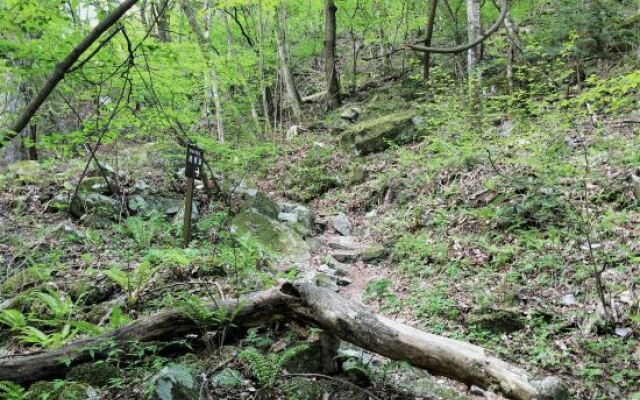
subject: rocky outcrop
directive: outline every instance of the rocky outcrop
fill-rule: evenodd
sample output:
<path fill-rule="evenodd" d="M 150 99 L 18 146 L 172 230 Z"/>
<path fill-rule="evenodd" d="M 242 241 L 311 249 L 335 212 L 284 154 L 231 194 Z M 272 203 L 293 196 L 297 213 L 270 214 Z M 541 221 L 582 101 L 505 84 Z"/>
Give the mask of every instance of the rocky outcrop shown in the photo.
<path fill-rule="evenodd" d="M 419 137 L 419 133 L 416 125 L 414 122 L 415 113 L 411 112 L 401 112 L 401 113 L 389 115 L 375 119 L 362 122 L 347 129 L 343 134 L 341 138 L 341 144 L 346 148 L 354 151 L 361 155 L 365 155 L 386 150 L 389 146 L 389 142 L 401 145 L 411 142 Z"/>

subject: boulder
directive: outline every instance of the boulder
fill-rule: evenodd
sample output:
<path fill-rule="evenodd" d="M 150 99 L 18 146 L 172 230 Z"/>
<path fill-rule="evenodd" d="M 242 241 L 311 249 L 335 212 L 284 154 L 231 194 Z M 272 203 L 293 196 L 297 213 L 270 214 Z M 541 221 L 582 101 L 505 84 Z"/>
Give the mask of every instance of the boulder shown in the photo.
<path fill-rule="evenodd" d="M 348 236 L 335 236 L 328 238 L 327 243 L 328 247 L 335 250 L 354 250 L 358 248 L 358 245 L 354 242 L 352 237 Z"/>
<path fill-rule="evenodd" d="M 362 109 L 358 107 L 349 107 L 341 113 L 340 117 L 344 120 L 348 121 L 352 123 L 356 122 L 359 118 L 362 113 Z"/>
<path fill-rule="evenodd" d="M 409 143 L 418 137 L 418 132 L 413 121 L 415 114 L 411 112 L 403 112 L 401 113 L 389 115 L 372 120 L 362 122 L 347 129 L 343 134 L 341 138 L 341 142 L 342 146 L 348 149 L 356 151 L 359 155 L 365 155 L 386 150 L 391 142 L 399 145 Z"/>
<path fill-rule="evenodd" d="M 334 219 L 332 225 L 336 232 L 337 232 L 343 236 L 351 236 L 351 226 L 350 222 L 348 218 L 344 213 L 339 213 Z"/>
<path fill-rule="evenodd" d="M 386 250 L 383 245 L 376 244 L 368 247 L 362 250 L 362 261 L 369 263 L 373 263 L 381 260 L 386 254 Z"/>
<path fill-rule="evenodd" d="M 251 208 L 243 211 L 234 217 L 231 223 L 232 232 L 241 240 L 255 246 L 265 255 L 272 258 L 280 260 L 289 260 L 303 258 L 309 254 L 309 247 L 302 237 L 291 228 L 281 223 L 258 212 L 257 210 Z"/>
<path fill-rule="evenodd" d="M 154 377 L 155 393 L 159 400 L 198 400 L 199 396 L 196 386 L 196 381 L 189 370 L 185 367 L 178 364 L 171 363 L 162 368 L 158 374 Z"/>
<path fill-rule="evenodd" d="M 284 203 L 281 207 L 283 212 L 279 214 L 278 219 L 285 221 L 296 222 L 302 225 L 307 233 L 308 231 L 308 236 L 311 236 L 314 227 L 315 219 L 315 213 L 311 208 L 300 204 L 290 203 Z"/>
<path fill-rule="evenodd" d="M 84 178 L 78 188 L 79 192 L 84 193 L 98 193 L 107 195 L 111 194 L 111 190 L 109 186 L 102 176 L 98 176 Z"/>
<path fill-rule="evenodd" d="M 244 208 L 253 208 L 259 213 L 268 217 L 275 219 L 277 219 L 280 211 L 280 208 L 276 202 L 268 196 L 261 192 L 255 189 L 250 189 L 245 191 L 244 196 L 245 201 L 243 207 Z"/>
<path fill-rule="evenodd" d="M 120 204 L 114 199 L 104 195 L 96 193 L 80 193 L 73 200 L 70 205 L 70 213 L 74 216 L 81 219 L 85 225 L 95 227 L 103 227 L 108 226 L 113 222 L 118 220 L 120 216 Z"/>
<path fill-rule="evenodd" d="M 192 203 L 191 220 L 194 224 L 198 222 L 200 215 L 200 213 L 196 202 L 194 200 Z M 185 211 L 184 206 L 183 204 L 179 209 L 179 210 L 175 217 L 174 222 L 177 224 L 182 224 L 184 221 L 184 215 Z"/>
<path fill-rule="evenodd" d="M 333 252 L 332 251 L 331 255 L 334 259 L 341 263 L 351 263 L 356 261 L 360 256 L 360 251 L 354 250 L 337 250 Z"/>

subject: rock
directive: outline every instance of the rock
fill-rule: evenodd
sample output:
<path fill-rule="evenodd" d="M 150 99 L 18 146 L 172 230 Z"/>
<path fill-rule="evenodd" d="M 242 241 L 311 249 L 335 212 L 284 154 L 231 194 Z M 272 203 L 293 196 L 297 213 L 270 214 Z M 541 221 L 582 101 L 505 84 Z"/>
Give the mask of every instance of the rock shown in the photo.
<path fill-rule="evenodd" d="M 477 396 L 484 397 L 486 394 L 485 390 L 477 386 L 473 385 L 470 388 L 469 393 L 474 396 Z"/>
<path fill-rule="evenodd" d="M 137 194 L 128 198 L 127 202 L 127 206 L 130 212 L 134 214 L 144 214 L 148 209 L 148 205 L 146 201 L 142 195 Z"/>
<path fill-rule="evenodd" d="M 193 224 L 197 223 L 199 219 L 200 215 L 199 209 L 196 202 L 194 200 L 192 203 L 191 219 Z M 175 217 L 174 222 L 177 224 L 182 224 L 184 221 L 184 216 L 185 210 L 183 205 L 179 210 Z"/>
<path fill-rule="evenodd" d="M 96 193 L 108 195 L 111 194 L 111 190 L 109 186 L 106 182 L 103 177 L 99 176 L 94 177 L 87 177 L 81 182 L 79 186 L 78 191 L 82 193 Z"/>
<path fill-rule="evenodd" d="M 277 203 L 269 197 L 263 193 L 257 190 L 253 189 L 248 189 L 244 194 L 245 202 L 242 208 L 254 208 L 257 212 L 274 219 L 278 218 L 279 211 L 279 207 Z"/>
<path fill-rule="evenodd" d="M 362 250 L 362 261 L 370 263 L 376 262 L 384 258 L 386 254 L 386 250 L 384 246 L 377 244 L 368 247 Z"/>
<path fill-rule="evenodd" d="M 116 200 L 101 194 L 95 193 L 79 193 L 77 197 L 71 202 L 70 209 L 70 213 L 74 216 L 81 219 L 85 225 L 95 227 L 104 227 L 108 226 L 113 222 L 118 220 L 120 216 L 120 204 Z"/>
<path fill-rule="evenodd" d="M 198 400 L 199 397 L 195 380 L 188 369 L 178 364 L 171 363 L 162 368 L 158 374 L 154 377 L 155 393 L 160 400 Z"/>
<path fill-rule="evenodd" d="M 278 216 L 278 220 L 288 222 L 298 222 L 298 217 L 296 214 L 292 213 L 279 213 Z"/>
<path fill-rule="evenodd" d="M 355 250 L 337 250 L 333 252 L 332 251 L 331 255 L 333 258 L 339 262 L 344 263 L 351 263 L 357 261 L 360 255 L 360 252 Z"/>
<path fill-rule="evenodd" d="M 351 225 L 347 217 L 344 213 L 340 213 L 333 221 L 332 225 L 336 232 L 337 232 L 343 236 L 351 236 Z"/>
<path fill-rule="evenodd" d="M 615 334 L 620 337 L 623 338 L 625 338 L 631 335 L 633 332 L 631 328 L 617 327 L 615 329 Z"/>
<path fill-rule="evenodd" d="M 231 223 L 232 231 L 239 239 L 246 241 L 251 245 L 255 246 L 267 256 L 281 261 L 286 260 L 298 259 L 309 255 L 309 247 L 299 234 L 289 227 L 260 213 L 254 209 L 246 209 L 234 217 Z"/>
<path fill-rule="evenodd" d="M 560 304 L 566 306 L 572 306 L 577 304 L 577 302 L 575 296 L 572 294 L 565 294 L 560 300 Z"/>
<path fill-rule="evenodd" d="M 139 193 L 142 194 L 146 192 L 149 188 L 150 187 L 145 181 L 141 180 L 139 181 L 137 181 L 133 187 L 135 193 Z"/>
<path fill-rule="evenodd" d="M 177 197 L 167 197 L 158 194 L 144 195 L 144 200 L 146 204 L 145 208 L 138 213 L 148 215 L 153 214 L 157 214 L 171 216 L 178 214 L 183 207 L 184 203 L 184 199 Z"/>
<path fill-rule="evenodd" d="M 94 167 L 89 170 L 86 175 L 88 177 L 101 177 L 105 175 L 110 179 L 117 180 L 117 174 L 114 168 L 109 164 L 104 162 L 100 162 L 100 167 L 94 165 Z"/>
<path fill-rule="evenodd" d="M 352 123 L 356 122 L 359 118 L 362 113 L 362 109 L 358 107 L 349 107 L 341 113 L 340 117 L 343 119 Z"/>
<path fill-rule="evenodd" d="M 541 399 L 567 400 L 570 398 L 569 391 L 568 387 L 562 381 L 562 380 L 556 377 L 547 377 L 540 381 L 532 382 L 533 386 L 537 388 L 541 395 Z"/>
<path fill-rule="evenodd" d="M 211 383 L 214 387 L 218 387 L 229 390 L 237 387 L 242 384 L 242 376 L 237 370 L 226 368 L 218 373 L 214 375 L 211 379 Z"/>
<path fill-rule="evenodd" d="M 636 200 L 640 201 L 640 177 L 632 173 L 631 177 L 633 188 L 633 193 Z"/>
<path fill-rule="evenodd" d="M 339 292 L 339 287 L 337 283 L 336 278 L 326 274 L 319 273 L 315 276 L 314 281 L 317 286 L 322 287 L 335 292 Z"/>
<path fill-rule="evenodd" d="M 333 236 L 328 239 L 327 242 L 328 247 L 335 250 L 355 250 L 358 246 L 354 242 L 352 237 L 346 236 Z"/>
<path fill-rule="evenodd" d="M 360 123 L 346 130 L 341 137 L 341 142 L 342 146 L 348 149 L 354 150 L 361 155 L 365 155 L 386 150 L 391 142 L 399 145 L 408 143 L 414 140 L 418 137 L 418 133 L 413 121 L 415 114 L 407 111 L 396 114 L 389 115 Z"/>
<path fill-rule="evenodd" d="M 284 203 L 281 207 L 284 214 L 292 214 L 296 216 L 296 221 L 303 225 L 309 232 L 313 231 L 315 220 L 315 214 L 313 210 L 309 207 L 303 205 L 292 203 Z"/>

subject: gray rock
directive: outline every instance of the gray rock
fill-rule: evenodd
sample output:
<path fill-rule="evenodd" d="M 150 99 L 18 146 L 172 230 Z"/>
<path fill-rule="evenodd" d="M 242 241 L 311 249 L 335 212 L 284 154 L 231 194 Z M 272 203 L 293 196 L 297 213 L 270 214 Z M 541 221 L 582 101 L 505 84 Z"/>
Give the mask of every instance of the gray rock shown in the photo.
<path fill-rule="evenodd" d="M 535 388 L 537 388 L 541 396 L 541 400 L 569 400 L 569 392 L 568 388 L 562 381 L 562 380 L 556 377 L 547 377 L 540 381 L 537 381 L 532 383 Z"/>
<path fill-rule="evenodd" d="M 192 202 L 192 206 L 191 219 L 194 224 L 198 222 L 200 215 L 200 214 L 196 201 Z M 184 220 L 184 206 L 179 209 L 179 210 L 174 220 L 176 224 L 182 224 Z"/>
<path fill-rule="evenodd" d="M 362 113 L 362 109 L 358 107 L 349 107 L 341 113 L 340 117 L 343 119 L 352 123 L 356 122 L 359 118 Z"/>
<path fill-rule="evenodd" d="M 135 192 L 138 193 L 142 193 L 146 192 L 149 188 L 150 187 L 145 181 L 139 180 L 141 181 L 137 181 L 133 187 Z"/>
<path fill-rule="evenodd" d="M 82 193 L 96 193 L 108 195 L 112 193 L 109 186 L 102 176 L 95 176 L 83 179 L 79 186 L 78 191 Z"/>
<path fill-rule="evenodd" d="M 134 214 L 142 214 L 148 211 L 148 205 L 146 201 L 143 196 L 139 195 L 134 195 L 129 197 L 127 201 L 127 205 L 129 210 Z"/>
<path fill-rule="evenodd" d="M 320 273 L 316 275 L 315 279 L 315 283 L 317 286 L 325 288 L 335 292 L 339 292 L 339 287 L 337 283 L 336 278 L 329 275 Z"/>
<path fill-rule="evenodd" d="M 631 335 L 633 332 L 631 328 L 617 327 L 615 329 L 615 334 L 620 337 L 623 338 L 625 338 Z"/>
<path fill-rule="evenodd" d="M 336 284 L 339 286 L 348 286 L 352 284 L 352 280 L 349 279 L 344 277 L 338 277 L 336 280 Z"/>
<path fill-rule="evenodd" d="M 572 306 L 578 304 L 574 295 L 570 293 L 563 296 L 562 297 L 560 300 L 560 304 L 566 306 Z"/>
<path fill-rule="evenodd" d="M 293 222 L 298 222 L 298 217 L 296 214 L 292 213 L 279 213 L 278 216 L 278 220 L 282 221 Z"/>
<path fill-rule="evenodd" d="M 351 236 L 351 224 L 348 218 L 344 213 L 340 213 L 334 218 L 332 225 L 336 232 L 344 236 Z"/>
<path fill-rule="evenodd" d="M 333 258 L 339 262 L 344 263 L 350 263 L 354 262 L 359 258 L 360 254 L 361 253 L 355 250 L 337 250 L 333 252 L 332 251 L 331 255 Z"/>
<path fill-rule="evenodd" d="M 328 247 L 335 250 L 354 250 L 358 247 L 354 242 L 352 237 L 346 237 L 342 236 L 340 237 L 336 236 L 330 238 L 327 242 Z"/>

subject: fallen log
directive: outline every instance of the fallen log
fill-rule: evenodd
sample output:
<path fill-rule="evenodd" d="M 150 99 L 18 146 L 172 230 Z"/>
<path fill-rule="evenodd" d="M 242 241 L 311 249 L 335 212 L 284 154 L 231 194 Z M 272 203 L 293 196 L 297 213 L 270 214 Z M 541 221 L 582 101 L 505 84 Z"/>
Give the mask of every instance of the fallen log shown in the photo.
<path fill-rule="evenodd" d="M 286 319 L 320 326 L 327 333 L 378 354 L 397 360 L 406 361 L 435 375 L 446 376 L 470 385 L 475 385 L 501 393 L 509 398 L 517 400 L 558 400 L 567 398 L 567 387 L 557 378 L 550 377 L 537 381 L 527 372 L 495 357 L 486 349 L 467 343 L 427 333 L 373 313 L 363 306 L 348 300 L 328 290 L 306 282 L 284 283 L 280 288 L 253 294 L 237 300 L 232 300 L 209 305 L 212 309 L 225 310 L 233 319 L 233 325 L 245 328 L 261 326 L 276 320 Z M 62 376 L 71 365 L 91 360 L 89 350 L 98 355 L 101 344 L 109 341 L 126 342 L 134 341 L 143 342 L 174 338 L 198 330 L 199 324 L 180 311 L 166 310 L 138 320 L 111 333 L 78 341 L 57 350 L 0 358 L 0 381 L 7 380 L 19 383 L 26 383 Z M 228 320 L 209 324 L 210 329 L 228 324 Z"/>

